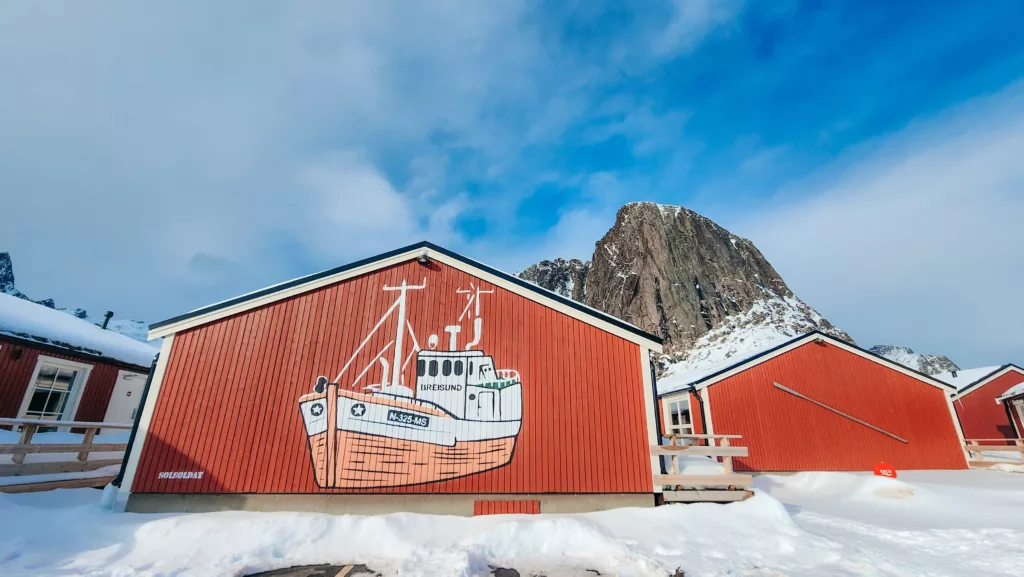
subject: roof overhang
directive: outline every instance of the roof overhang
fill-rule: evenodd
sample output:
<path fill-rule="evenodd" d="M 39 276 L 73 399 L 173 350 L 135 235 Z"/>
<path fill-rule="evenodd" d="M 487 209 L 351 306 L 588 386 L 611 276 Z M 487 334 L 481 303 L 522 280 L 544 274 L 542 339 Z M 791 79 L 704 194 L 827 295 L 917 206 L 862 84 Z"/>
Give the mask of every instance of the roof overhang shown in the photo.
<path fill-rule="evenodd" d="M 919 372 L 819 331 L 812 331 L 752 357 L 693 382 L 686 386 L 671 392 L 660 394 L 659 397 L 667 397 L 696 390 L 702 390 L 753 367 L 805 345 L 817 342 L 827 343 L 876 363 L 880 364 L 937 388 L 948 394 L 956 392 L 954 387 L 930 376 Z"/>
<path fill-rule="evenodd" d="M 979 389 L 993 380 L 1011 372 L 1017 372 L 1024 376 L 1024 370 L 1012 364 L 1007 364 L 966 386 L 954 395 L 954 400 L 960 399 L 974 391 Z"/>
<path fill-rule="evenodd" d="M 425 241 L 346 265 L 295 279 L 204 307 L 151 325 L 149 333 L 150 340 L 170 335 L 336 283 L 424 256 L 457 269 L 586 323 L 657 352 L 662 352 L 662 340 L 629 323 L 540 287 L 529 282 Z"/>

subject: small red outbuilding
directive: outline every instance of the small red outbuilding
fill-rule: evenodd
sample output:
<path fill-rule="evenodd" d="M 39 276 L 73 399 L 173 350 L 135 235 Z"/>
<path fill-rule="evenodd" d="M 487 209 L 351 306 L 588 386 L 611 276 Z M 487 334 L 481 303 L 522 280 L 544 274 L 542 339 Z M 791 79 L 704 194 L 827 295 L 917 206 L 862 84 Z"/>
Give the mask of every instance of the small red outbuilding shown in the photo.
<path fill-rule="evenodd" d="M 1000 367 L 989 367 L 941 374 L 937 377 L 956 386 L 960 389 L 954 397 L 954 406 L 965 436 L 969 439 L 989 439 L 1016 438 L 1024 433 L 1020 428 L 1016 429 L 1011 419 L 1013 415 L 1013 405 L 997 400 L 1013 387 L 1024 382 L 1024 370 L 1012 364 L 1008 364 Z"/>
<path fill-rule="evenodd" d="M 684 432 L 743 435 L 742 444 L 749 448 L 749 457 L 734 460 L 736 469 L 762 471 L 869 471 L 882 460 L 899 469 L 967 469 L 959 427 L 949 398 L 955 390 L 947 384 L 825 334 L 815 331 L 702 377 L 660 397 L 666 432 Z"/>

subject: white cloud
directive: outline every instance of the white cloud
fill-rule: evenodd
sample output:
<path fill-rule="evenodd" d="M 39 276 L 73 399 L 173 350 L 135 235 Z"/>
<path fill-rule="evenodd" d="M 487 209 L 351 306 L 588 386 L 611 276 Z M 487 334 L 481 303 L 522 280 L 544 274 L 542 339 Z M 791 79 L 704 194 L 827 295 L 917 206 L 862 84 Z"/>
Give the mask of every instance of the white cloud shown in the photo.
<path fill-rule="evenodd" d="M 994 96 L 978 99 L 935 119 L 919 122 L 898 133 L 865 144 L 810 178 L 786 188 L 773 203 L 730 225 L 738 232 L 752 238 L 797 293 L 865 345 L 886 343 L 907 345 L 921 352 L 946 354 L 965 366 L 1024 361 L 1024 311 L 1021 288 L 1024 284 L 1024 238 L 1020 232 L 1024 208 L 1024 85 L 1015 85 Z"/>
<path fill-rule="evenodd" d="M 731 21 L 743 7 L 743 2 L 738 0 L 672 0 L 672 15 L 665 29 L 653 39 L 651 47 L 653 52 L 658 55 L 668 55 L 688 52 L 692 50 L 714 29 Z"/>

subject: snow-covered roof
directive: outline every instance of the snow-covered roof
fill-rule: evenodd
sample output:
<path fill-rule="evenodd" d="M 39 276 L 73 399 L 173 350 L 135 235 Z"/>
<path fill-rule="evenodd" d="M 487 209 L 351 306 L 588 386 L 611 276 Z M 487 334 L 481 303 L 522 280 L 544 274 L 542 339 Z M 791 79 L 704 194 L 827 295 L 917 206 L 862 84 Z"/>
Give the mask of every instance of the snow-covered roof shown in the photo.
<path fill-rule="evenodd" d="M 957 391 L 961 391 L 967 387 L 980 380 L 1001 368 L 1000 366 L 990 366 L 956 371 L 955 378 L 951 372 L 945 372 L 934 375 L 935 378 L 946 383 L 955 386 Z"/>
<path fill-rule="evenodd" d="M 787 337 L 777 332 L 766 330 L 760 339 L 748 339 L 748 346 L 738 351 L 730 350 L 726 347 L 715 349 L 709 357 L 693 362 L 684 361 L 670 365 L 665 376 L 657 380 L 657 390 L 659 395 L 675 392 L 705 378 L 728 368 L 742 363 L 764 352 L 790 341 L 793 337 Z"/>
<path fill-rule="evenodd" d="M 1014 386 L 1007 390 L 1001 395 L 997 398 L 997 402 L 1001 402 L 1006 399 L 1007 399 L 1021 395 L 1024 395 L 1024 382 L 1014 385 Z"/>
<path fill-rule="evenodd" d="M 0 333 L 47 344 L 82 354 L 108 358 L 147 368 L 158 351 L 156 347 L 135 340 L 60 311 L 6 294 L 0 294 Z"/>

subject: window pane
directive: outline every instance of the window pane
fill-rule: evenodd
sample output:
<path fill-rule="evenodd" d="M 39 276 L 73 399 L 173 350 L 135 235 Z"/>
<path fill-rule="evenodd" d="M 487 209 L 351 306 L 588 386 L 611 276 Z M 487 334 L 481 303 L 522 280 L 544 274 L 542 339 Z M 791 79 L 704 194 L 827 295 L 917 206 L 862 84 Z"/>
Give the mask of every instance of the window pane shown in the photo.
<path fill-rule="evenodd" d="M 417 375 L 420 377 L 424 376 L 426 371 L 426 362 L 421 359 L 417 359 Z"/>
<path fill-rule="evenodd" d="M 447 376 L 451 375 L 452 369 L 452 362 L 449 360 L 444 360 L 442 364 L 442 375 Z"/>
<path fill-rule="evenodd" d="M 75 379 L 77 375 L 77 371 L 66 369 L 60 369 L 54 382 L 53 388 L 57 390 L 66 391 L 70 391 Z"/>
<path fill-rule="evenodd" d="M 33 393 L 26 412 L 37 415 L 44 409 L 49 391 L 48 389 L 40 390 L 36 389 Z"/>
<path fill-rule="evenodd" d="M 36 381 L 36 388 L 50 388 L 58 372 L 58 368 L 47 365 L 41 365 Z"/>
<path fill-rule="evenodd" d="M 437 376 L 438 372 L 438 364 L 436 360 L 431 360 L 429 364 L 429 376 L 433 377 Z"/>
<path fill-rule="evenodd" d="M 454 374 L 458 376 L 463 374 L 464 367 L 464 363 L 460 360 L 456 360 L 454 364 Z"/>
<path fill-rule="evenodd" d="M 64 403 L 64 399 L 67 397 L 67 393 L 62 392 L 52 391 L 47 400 L 44 410 L 44 414 L 59 414 L 59 412 Z"/>

